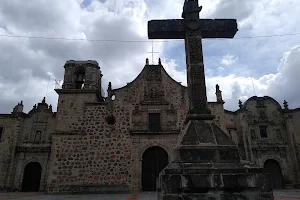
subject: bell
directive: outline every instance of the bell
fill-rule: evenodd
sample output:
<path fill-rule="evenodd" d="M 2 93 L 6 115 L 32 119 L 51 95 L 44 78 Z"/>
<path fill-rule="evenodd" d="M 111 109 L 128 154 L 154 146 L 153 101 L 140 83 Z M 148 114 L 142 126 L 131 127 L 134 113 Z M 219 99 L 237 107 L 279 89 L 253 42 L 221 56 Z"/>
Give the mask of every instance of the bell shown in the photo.
<path fill-rule="evenodd" d="M 84 78 L 83 74 L 78 74 L 77 77 L 76 82 L 79 83 L 83 83 L 84 82 Z"/>

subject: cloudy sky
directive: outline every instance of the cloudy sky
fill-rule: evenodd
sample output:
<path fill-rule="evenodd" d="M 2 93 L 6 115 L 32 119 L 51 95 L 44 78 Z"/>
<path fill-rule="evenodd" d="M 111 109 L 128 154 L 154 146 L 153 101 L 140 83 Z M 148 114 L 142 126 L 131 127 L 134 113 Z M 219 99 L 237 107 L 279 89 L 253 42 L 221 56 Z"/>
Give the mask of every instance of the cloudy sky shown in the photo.
<path fill-rule="evenodd" d="M 58 96 L 54 91 L 55 80 L 63 80 L 63 66 L 66 60 L 97 60 L 103 73 L 103 87 L 105 91 L 110 80 L 114 88 L 120 87 L 133 80 L 143 68 L 146 56 L 152 61 L 150 52 L 152 45 L 151 40 L 147 40 L 147 21 L 153 19 L 181 18 L 183 0 L 54 0 L 1 0 L 0 13 L 0 113 L 9 113 L 18 102 L 23 100 L 26 113 L 30 110 L 34 104 L 40 102 L 43 96 L 47 96 L 47 102 L 52 104 L 55 109 Z M 300 0 L 199 0 L 203 8 L 200 18 L 234 18 L 238 19 L 239 31 L 234 39 L 206 39 L 203 43 L 206 75 L 208 91 L 208 101 L 215 101 L 215 84 L 219 84 L 222 91 L 226 110 L 237 110 L 239 98 L 243 101 L 252 96 L 271 96 L 282 104 L 283 100 L 287 100 L 291 108 L 300 107 L 299 77 L 300 71 L 300 20 L 299 16 Z M 168 73 L 176 80 L 186 85 L 185 58 L 183 41 L 154 41 L 154 51 L 160 53 L 154 55 L 154 64 L 161 57 L 164 66 Z"/>

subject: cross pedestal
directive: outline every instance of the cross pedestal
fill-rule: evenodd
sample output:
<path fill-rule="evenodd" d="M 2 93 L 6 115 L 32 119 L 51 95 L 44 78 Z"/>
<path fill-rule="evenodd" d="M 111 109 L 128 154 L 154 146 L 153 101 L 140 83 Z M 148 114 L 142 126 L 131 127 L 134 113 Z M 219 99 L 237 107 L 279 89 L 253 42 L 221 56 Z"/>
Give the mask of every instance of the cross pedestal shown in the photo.
<path fill-rule="evenodd" d="M 237 146 L 213 121 L 214 117 L 208 107 L 207 102 L 202 45 L 202 38 L 233 38 L 237 31 L 237 23 L 235 19 L 199 19 L 199 13 L 203 7 L 198 7 L 198 0 L 185 0 L 182 15 L 183 19 L 173 20 L 153 20 L 148 22 L 148 35 L 149 39 L 184 39 L 185 43 L 187 78 L 189 105 L 189 110 L 184 131 L 179 135 L 177 145 L 174 151 L 174 159 L 160 174 L 157 180 L 158 200 L 227 200 L 236 200 L 240 199 L 251 200 L 257 200 L 262 199 L 266 200 L 273 199 L 273 195 L 269 175 L 264 173 L 264 169 L 254 166 L 244 166 L 241 162 L 239 151 Z"/>

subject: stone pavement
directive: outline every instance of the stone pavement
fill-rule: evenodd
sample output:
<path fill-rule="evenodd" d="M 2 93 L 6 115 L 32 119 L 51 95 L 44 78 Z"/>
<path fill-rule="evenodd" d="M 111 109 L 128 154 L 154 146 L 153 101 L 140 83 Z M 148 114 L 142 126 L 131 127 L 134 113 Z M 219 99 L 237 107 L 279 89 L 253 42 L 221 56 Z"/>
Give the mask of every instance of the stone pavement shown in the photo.
<path fill-rule="evenodd" d="M 156 200 L 156 193 L 154 192 L 146 192 L 136 196 L 134 196 L 131 194 L 101 194 L 79 195 L 46 195 L 42 193 L 0 193 L 0 200 Z M 300 200 L 300 190 L 276 190 L 278 191 L 274 191 L 275 200 Z"/>

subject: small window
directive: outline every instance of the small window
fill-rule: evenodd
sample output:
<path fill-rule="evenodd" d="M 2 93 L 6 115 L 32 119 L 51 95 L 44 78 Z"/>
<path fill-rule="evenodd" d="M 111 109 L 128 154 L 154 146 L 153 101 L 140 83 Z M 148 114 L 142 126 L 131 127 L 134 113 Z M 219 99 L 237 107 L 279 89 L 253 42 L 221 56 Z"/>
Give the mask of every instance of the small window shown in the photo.
<path fill-rule="evenodd" d="M 2 139 L 3 129 L 3 127 L 0 127 L 0 141 Z"/>
<path fill-rule="evenodd" d="M 161 131 L 161 126 L 160 113 L 149 113 L 149 131 L 153 132 L 157 132 Z"/>
<path fill-rule="evenodd" d="M 267 138 L 268 137 L 267 132 L 267 126 L 259 126 L 260 130 L 261 139 L 262 138 Z"/>

